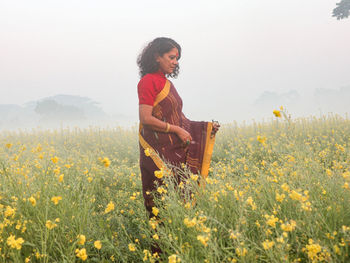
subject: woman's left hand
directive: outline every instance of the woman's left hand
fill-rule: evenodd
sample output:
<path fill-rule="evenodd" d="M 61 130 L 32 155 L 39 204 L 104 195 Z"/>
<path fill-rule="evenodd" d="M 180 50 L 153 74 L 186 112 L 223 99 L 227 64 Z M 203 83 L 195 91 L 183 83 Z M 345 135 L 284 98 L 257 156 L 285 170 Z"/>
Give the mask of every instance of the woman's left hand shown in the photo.
<path fill-rule="evenodd" d="M 211 134 L 213 136 L 216 134 L 220 127 L 220 126 L 219 122 L 215 121 L 211 122 L 213 123 L 213 126 Z"/>

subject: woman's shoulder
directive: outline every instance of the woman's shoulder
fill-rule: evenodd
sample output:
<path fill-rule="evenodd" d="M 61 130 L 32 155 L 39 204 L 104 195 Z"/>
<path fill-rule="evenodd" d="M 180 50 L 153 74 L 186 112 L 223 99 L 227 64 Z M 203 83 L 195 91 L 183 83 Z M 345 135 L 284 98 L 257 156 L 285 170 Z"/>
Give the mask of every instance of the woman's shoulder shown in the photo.
<path fill-rule="evenodd" d="M 148 73 L 141 78 L 138 85 L 148 85 L 153 84 L 158 86 L 159 83 L 162 83 L 166 81 L 166 78 L 161 75 L 157 72 L 153 72 L 155 73 Z"/>

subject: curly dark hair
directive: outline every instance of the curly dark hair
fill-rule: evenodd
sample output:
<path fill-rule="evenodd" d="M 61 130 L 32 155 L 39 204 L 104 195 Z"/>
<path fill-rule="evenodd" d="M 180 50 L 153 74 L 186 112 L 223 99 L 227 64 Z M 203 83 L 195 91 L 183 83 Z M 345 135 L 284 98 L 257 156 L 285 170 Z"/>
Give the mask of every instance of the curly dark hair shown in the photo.
<path fill-rule="evenodd" d="M 153 73 L 159 70 L 159 65 L 156 60 L 157 55 L 161 56 L 176 47 L 179 53 L 178 60 L 180 59 L 181 55 L 181 46 L 176 42 L 173 39 L 164 37 L 159 37 L 150 42 L 143 50 L 137 59 L 137 64 L 139 68 L 140 72 L 139 73 L 141 77 L 142 77 L 149 73 Z M 177 64 L 175 68 L 171 74 L 167 74 L 167 76 L 174 78 L 178 77 L 179 71 L 179 64 Z"/>

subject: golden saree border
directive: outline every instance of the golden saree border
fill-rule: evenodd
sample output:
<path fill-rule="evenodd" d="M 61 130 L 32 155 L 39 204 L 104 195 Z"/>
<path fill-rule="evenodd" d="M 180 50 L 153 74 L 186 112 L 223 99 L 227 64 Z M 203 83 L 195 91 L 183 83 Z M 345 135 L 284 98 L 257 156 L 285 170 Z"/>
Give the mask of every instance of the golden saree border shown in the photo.
<path fill-rule="evenodd" d="M 163 161 L 156 152 L 143 137 L 141 134 L 141 131 L 143 127 L 141 123 L 139 125 L 139 140 L 140 144 L 144 150 L 148 149 L 150 152 L 150 157 L 159 169 L 165 169 L 166 167 L 165 163 Z M 163 100 L 167 97 L 170 91 L 170 81 L 166 80 L 164 87 L 161 91 L 156 97 L 153 107 L 160 103 Z"/>
<path fill-rule="evenodd" d="M 161 101 L 167 97 L 170 91 L 170 81 L 168 80 L 166 80 L 166 82 L 163 88 L 157 96 L 156 96 L 153 106 L 155 106 L 161 102 Z"/>
<path fill-rule="evenodd" d="M 215 136 L 211 136 L 211 134 L 213 127 L 213 125 L 210 121 L 207 126 L 207 131 L 205 148 L 203 158 L 201 170 L 201 173 L 202 177 L 206 178 L 208 175 L 210 164 L 214 146 L 215 140 Z"/>
<path fill-rule="evenodd" d="M 152 158 L 153 161 L 159 169 L 163 169 L 166 167 L 164 162 L 163 161 L 156 152 L 147 142 L 143 137 L 141 134 L 142 127 L 143 127 L 141 123 L 139 126 L 139 140 L 140 144 L 145 151 L 147 148 L 150 153 L 149 157 Z"/>

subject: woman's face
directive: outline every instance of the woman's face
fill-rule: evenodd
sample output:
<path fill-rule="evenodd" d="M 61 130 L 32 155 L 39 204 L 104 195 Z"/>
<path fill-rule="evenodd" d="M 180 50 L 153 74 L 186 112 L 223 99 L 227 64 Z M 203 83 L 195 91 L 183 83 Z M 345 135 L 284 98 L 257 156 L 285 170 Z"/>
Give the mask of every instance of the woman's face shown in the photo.
<path fill-rule="evenodd" d="M 159 69 L 165 74 L 171 74 L 174 70 L 176 66 L 177 64 L 178 66 L 178 60 L 177 60 L 179 55 L 178 53 L 178 49 L 176 48 L 174 48 L 169 51 L 170 52 L 165 53 L 161 56 L 157 56 L 156 59 L 156 60 L 159 64 Z"/>

